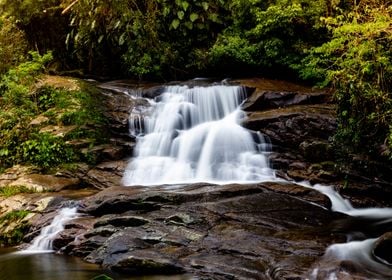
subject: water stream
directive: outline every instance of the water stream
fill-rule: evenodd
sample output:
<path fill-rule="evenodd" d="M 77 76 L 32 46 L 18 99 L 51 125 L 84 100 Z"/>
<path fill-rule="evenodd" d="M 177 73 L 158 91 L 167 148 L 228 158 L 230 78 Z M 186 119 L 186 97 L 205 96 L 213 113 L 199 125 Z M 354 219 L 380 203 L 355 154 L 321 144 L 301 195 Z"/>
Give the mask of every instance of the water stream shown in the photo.
<path fill-rule="evenodd" d="M 199 87 L 175 86 L 167 87 L 164 93 L 153 100 L 148 100 L 149 107 L 142 106 L 136 107 L 130 115 L 130 133 L 137 137 L 137 144 L 135 153 L 126 170 L 123 180 L 124 185 L 128 186 L 139 185 L 150 185 L 177 184 L 203 182 L 226 184 L 234 182 L 241 183 L 272 181 L 285 181 L 276 177 L 274 171 L 269 167 L 267 158 L 269 145 L 262 135 L 241 127 L 240 122 L 245 116 L 239 107 L 246 97 L 241 87 L 216 85 L 209 87 Z M 349 260 L 364 266 L 368 266 L 371 271 L 377 270 L 382 274 L 392 277 L 390 268 L 373 259 L 370 248 L 374 245 L 375 239 L 368 239 L 360 241 L 354 241 L 343 244 L 336 244 L 327 249 L 325 256 L 337 260 Z M 356 209 L 330 186 L 317 185 L 313 186 L 303 181 L 302 186 L 316 189 L 330 198 L 333 211 L 344 213 L 350 216 L 367 219 L 372 224 L 392 224 L 392 208 L 378 208 Z M 316 269 L 313 276 L 318 280 Z M 328 276 L 334 280 L 333 275 Z"/>

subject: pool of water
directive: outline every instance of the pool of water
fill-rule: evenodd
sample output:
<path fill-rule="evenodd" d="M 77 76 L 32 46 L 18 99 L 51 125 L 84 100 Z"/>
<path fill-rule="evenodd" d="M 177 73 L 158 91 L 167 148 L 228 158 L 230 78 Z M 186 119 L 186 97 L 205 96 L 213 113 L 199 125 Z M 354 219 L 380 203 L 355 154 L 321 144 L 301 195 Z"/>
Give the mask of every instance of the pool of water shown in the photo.
<path fill-rule="evenodd" d="M 19 253 L 14 249 L 0 249 L 0 280 L 78 280 L 88 280 L 100 275 L 105 274 L 116 280 L 128 279 L 133 280 L 156 280 L 160 279 L 171 280 L 187 280 L 192 278 L 184 275 L 178 276 L 159 276 L 137 277 L 133 277 L 115 274 L 103 270 L 97 265 L 87 263 L 78 258 L 50 253 L 34 254 L 23 254 Z"/>

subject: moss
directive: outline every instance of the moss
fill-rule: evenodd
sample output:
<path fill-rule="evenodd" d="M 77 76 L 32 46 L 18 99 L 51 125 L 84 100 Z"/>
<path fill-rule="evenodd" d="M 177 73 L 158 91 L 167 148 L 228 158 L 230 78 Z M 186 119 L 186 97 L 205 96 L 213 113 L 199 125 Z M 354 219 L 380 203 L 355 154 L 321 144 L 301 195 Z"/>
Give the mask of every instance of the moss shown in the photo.
<path fill-rule="evenodd" d="M 0 233 L 0 246 L 13 246 L 18 244 L 22 241 L 24 236 L 28 231 L 30 226 L 29 226 L 28 222 L 24 220 L 31 212 L 24 210 L 17 210 L 8 213 L 0 217 L 0 227 L 2 230 Z"/>

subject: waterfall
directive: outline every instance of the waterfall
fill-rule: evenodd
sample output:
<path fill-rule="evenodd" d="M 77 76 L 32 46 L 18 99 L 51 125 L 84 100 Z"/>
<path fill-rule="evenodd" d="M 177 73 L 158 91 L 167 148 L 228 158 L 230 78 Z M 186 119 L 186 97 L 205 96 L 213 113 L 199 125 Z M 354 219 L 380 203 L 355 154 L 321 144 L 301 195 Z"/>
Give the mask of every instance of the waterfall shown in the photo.
<path fill-rule="evenodd" d="M 76 207 L 72 208 L 65 208 L 61 209 L 50 224 L 42 229 L 39 235 L 34 239 L 32 243 L 24 252 L 51 252 L 53 249 L 52 244 L 54 239 L 60 232 L 64 230 L 64 225 L 69 221 L 78 217 L 77 208 Z"/>
<path fill-rule="evenodd" d="M 140 110 L 144 108 L 136 108 L 131 113 L 130 128 L 132 134 L 137 134 L 137 143 L 134 157 L 127 166 L 123 179 L 123 184 L 127 186 L 138 185 L 153 185 L 207 182 L 221 184 L 235 182 L 252 182 L 265 181 L 274 177 L 274 172 L 269 168 L 266 154 L 268 146 L 262 134 L 250 131 L 244 128 L 239 124 L 246 115 L 240 110 L 240 106 L 246 97 L 243 88 L 238 86 L 231 86 L 215 85 L 217 86 L 203 87 L 171 86 L 166 88 L 165 92 L 154 100 L 148 101 L 154 109 L 141 118 Z"/>

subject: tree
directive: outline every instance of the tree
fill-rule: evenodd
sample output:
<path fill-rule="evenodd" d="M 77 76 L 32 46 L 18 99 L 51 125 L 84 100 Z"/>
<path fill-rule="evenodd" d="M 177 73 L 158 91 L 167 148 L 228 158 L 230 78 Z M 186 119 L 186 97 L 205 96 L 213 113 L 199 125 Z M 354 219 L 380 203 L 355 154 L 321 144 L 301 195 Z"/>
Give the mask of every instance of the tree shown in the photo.
<path fill-rule="evenodd" d="M 338 103 L 339 131 L 336 139 L 349 150 L 369 152 L 376 154 L 390 154 L 389 150 L 392 146 L 392 97 L 391 93 L 392 75 L 392 8 L 387 1 L 362 1 L 353 7 L 352 11 L 342 13 L 334 17 L 328 17 L 323 20 L 332 33 L 332 39 L 321 46 L 313 48 L 303 62 L 304 67 L 301 71 L 302 77 L 321 80 L 323 86 L 330 85 L 336 90 L 335 96 Z M 389 145 L 389 149 L 385 148 Z"/>

